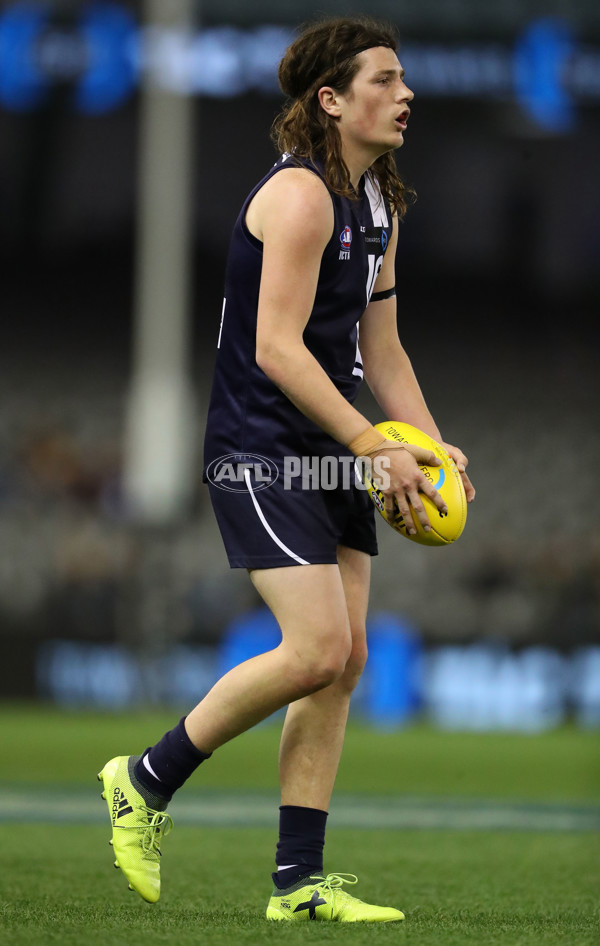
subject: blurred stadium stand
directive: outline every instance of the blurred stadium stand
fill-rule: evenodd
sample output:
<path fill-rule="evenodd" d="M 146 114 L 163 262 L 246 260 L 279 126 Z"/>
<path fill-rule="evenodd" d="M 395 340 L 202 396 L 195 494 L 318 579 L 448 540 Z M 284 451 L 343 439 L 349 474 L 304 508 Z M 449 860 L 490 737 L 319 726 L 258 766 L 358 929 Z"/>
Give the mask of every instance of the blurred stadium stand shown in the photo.
<path fill-rule="evenodd" d="M 600 181 L 598 177 L 600 86 L 590 65 L 600 62 L 600 14 L 596 3 L 544 3 L 544 14 L 560 17 L 540 41 L 537 4 L 494 2 L 424 0 L 420 3 L 371 3 L 369 10 L 396 19 L 403 31 L 408 79 L 417 94 L 400 168 L 420 194 L 402 229 L 398 268 L 400 329 L 429 402 L 445 436 L 467 451 L 478 496 L 460 542 L 448 550 L 419 549 L 382 526 L 373 578 L 372 611 L 394 613 L 417 629 L 429 653 L 450 644 L 466 648 L 485 643 L 513 655 L 538 646 L 575 662 L 582 649 L 600 646 L 600 519 L 594 499 L 599 462 Z M 55 37 L 46 51 L 43 94 L 28 106 L 10 99 L 15 73 L 7 68 L 6 14 L 25 5 L 7 2 L 0 7 L 0 253 L 3 275 L 0 363 L 0 634 L 5 666 L 0 696 L 48 695 L 39 667 L 51 658 L 48 641 L 119 647 L 148 661 L 169 656 L 211 678 L 215 647 L 231 623 L 258 605 L 246 575 L 229 571 L 197 463 L 197 486 L 191 507 L 162 529 L 134 521 L 123 492 L 125 418 L 132 366 L 137 142 L 140 94 L 130 74 L 115 101 L 86 112 L 75 95 L 85 68 L 64 37 L 76 37 L 83 3 L 45 4 L 55 17 L 43 35 Z M 268 129 L 279 104 L 271 71 L 274 45 L 261 66 L 254 42 L 255 85 L 194 95 L 193 298 L 192 378 L 197 396 L 196 432 L 201 440 L 220 313 L 224 260 L 231 226 L 246 192 L 273 161 Z M 268 25 L 272 42 L 280 44 L 291 24 L 312 14 L 311 4 L 205 2 L 201 7 L 206 29 L 229 28 L 213 36 L 221 65 L 226 52 L 233 60 L 243 38 Z M 528 77 L 552 87 L 541 110 L 518 89 L 524 56 L 530 55 Z M 140 24 L 142 4 L 94 4 L 126 13 L 132 30 Z M 367 391 L 360 402 L 373 421 L 380 419 Z M 177 694 L 191 699 L 194 688 L 189 671 Z M 126 679 L 113 704 L 132 695 Z M 319 3 L 319 11 L 340 12 L 336 3 Z M 558 61 L 560 73 L 542 71 Z M 349 14 L 362 5 L 343 4 Z"/>

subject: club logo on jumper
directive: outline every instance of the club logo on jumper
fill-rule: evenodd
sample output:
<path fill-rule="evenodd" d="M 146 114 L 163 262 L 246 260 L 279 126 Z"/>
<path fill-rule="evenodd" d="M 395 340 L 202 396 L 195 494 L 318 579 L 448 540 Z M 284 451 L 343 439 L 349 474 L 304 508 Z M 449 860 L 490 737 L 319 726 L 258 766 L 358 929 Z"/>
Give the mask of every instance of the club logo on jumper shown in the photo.
<path fill-rule="evenodd" d="M 373 227 L 365 229 L 365 242 L 369 251 L 373 253 L 385 253 L 389 240 L 388 234 L 385 228 L 381 227 Z"/>
<path fill-rule="evenodd" d="M 220 489 L 236 492 L 255 492 L 269 487 L 278 479 L 279 471 L 275 463 L 264 456 L 244 453 L 238 453 L 221 456 L 209 464 L 206 471 L 208 481 Z"/>
<path fill-rule="evenodd" d="M 123 793 L 118 787 L 114 789 L 112 804 L 112 823 L 115 824 L 118 819 L 133 812 L 133 809 L 126 798 Z"/>
<path fill-rule="evenodd" d="M 350 250 L 352 239 L 352 232 L 350 227 L 345 227 L 340 236 L 341 247 L 339 257 L 340 260 L 350 260 Z"/>

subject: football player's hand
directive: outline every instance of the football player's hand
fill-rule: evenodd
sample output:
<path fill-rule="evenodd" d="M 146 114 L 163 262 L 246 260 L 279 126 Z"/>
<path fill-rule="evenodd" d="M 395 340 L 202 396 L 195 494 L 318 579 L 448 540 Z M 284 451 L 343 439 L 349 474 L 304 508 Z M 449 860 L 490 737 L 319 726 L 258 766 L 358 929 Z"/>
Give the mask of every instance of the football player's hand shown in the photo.
<path fill-rule="evenodd" d="M 431 530 L 431 525 L 420 494 L 426 495 L 443 515 L 447 514 L 446 503 L 430 481 L 421 470 L 419 465 L 440 466 L 440 460 L 429 450 L 412 444 L 403 444 L 403 449 L 381 449 L 375 456 L 373 463 L 373 478 L 384 497 L 386 517 L 391 522 L 398 512 L 403 516 L 409 534 L 414 535 L 417 531 L 411 513 L 411 508 L 426 533 Z M 382 472 L 378 483 L 378 471 Z"/>
<path fill-rule="evenodd" d="M 455 462 L 461 477 L 465 491 L 467 502 L 471 502 L 475 499 L 476 492 L 466 472 L 469 461 L 465 454 L 457 447 L 447 443 L 443 443 L 442 445 Z"/>

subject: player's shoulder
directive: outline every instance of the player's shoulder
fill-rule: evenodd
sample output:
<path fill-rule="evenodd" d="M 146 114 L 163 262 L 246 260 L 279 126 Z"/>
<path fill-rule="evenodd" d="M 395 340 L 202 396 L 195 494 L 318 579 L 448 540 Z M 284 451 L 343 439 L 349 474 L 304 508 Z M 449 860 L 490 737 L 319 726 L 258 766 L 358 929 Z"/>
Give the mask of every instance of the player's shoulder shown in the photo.
<path fill-rule="evenodd" d="M 295 232 L 298 238 L 303 234 L 305 238 L 316 235 L 330 234 L 333 224 L 334 215 L 331 195 L 325 183 L 318 174 L 306 167 L 290 163 L 282 166 L 274 173 L 269 176 L 254 197 L 248 209 L 247 220 L 251 229 L 259 235 L 265 226 L 287 227 L 290 233 Z"/>
<path fill-rule="evenodd" d="M 264 196 L 276 195 L 276 199 L 287 198 L 299 206 L 304 206 L 307 201 L 312 209 L 320 207 L 331 208 L 331 194 L 325 182 L 317 172 L 305 166 L 290 163 L 277 166 L 277 172 L 272 174 L 266 181 L 261 190 Z"/>

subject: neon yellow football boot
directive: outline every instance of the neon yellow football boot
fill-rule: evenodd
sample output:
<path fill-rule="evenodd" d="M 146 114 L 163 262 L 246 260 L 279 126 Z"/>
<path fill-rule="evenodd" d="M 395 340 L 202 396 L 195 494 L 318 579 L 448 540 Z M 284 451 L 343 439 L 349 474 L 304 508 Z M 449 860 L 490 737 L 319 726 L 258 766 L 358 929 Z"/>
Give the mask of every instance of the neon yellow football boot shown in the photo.
<path fill-rule="evenodd" d="M 267 907 L 266 916 L 268 920 L 283 921 L 321 921 L 373 923 L 378 922 L 393 922 L 404 920 L 404 915 L 401 911 L 391 907 L 382 907 L 368 904 L 352 896 L 341 888 L 343 884 L 357 884 L 357 877 L 352 874 L 331 873 L 325 877 L 315 876 L 303 879 L 286 890 L 275 889 Z"/>
<path fill-rule="evenodd" d="M 129 756 L 122 756 L 109 760 L 97 777 L 104 785 L 103 798 L 107 801 L 112 827 L 112 838 L 110 842 L 116 856 L 115 867 L 121 868 L 129 883 L 130 889 L 138 892 L 143 899 L 149 902 L 156 902 L 160 895 L 160 841 L 173 827 L 172 817 L 165 812 L 149 808 L 132 783 L 129 771 Z"/>

